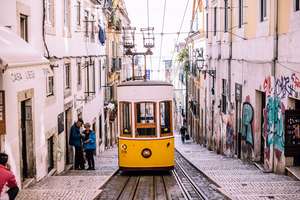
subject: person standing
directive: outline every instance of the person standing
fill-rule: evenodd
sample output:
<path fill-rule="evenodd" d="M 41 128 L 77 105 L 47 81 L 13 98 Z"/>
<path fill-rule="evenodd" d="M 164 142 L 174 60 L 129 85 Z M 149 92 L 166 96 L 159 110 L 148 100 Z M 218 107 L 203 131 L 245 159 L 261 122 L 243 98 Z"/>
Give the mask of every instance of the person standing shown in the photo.
<path fill-rule="evenodd" d="M 75 158 L 74 169 L 77 170 L 81 169 L 82 171 L 84 168 L 84 161 L 82 145 L 82 137 L 80 129 L 81 128 L 83 124 L 83 120 L 82 119 L 78 119 L 72 126 L 70 130 L 70 133 L 69 144 L 75 148 Z"/>
<path fill-rule="evenodd" d="M 180 129 L 182 143 L 185 143 L 185 140 L 186 128 L 183 124 Z"/>
<path fill-rule="evenodd" d="M 7 192 L 6 193 L 8 194 L 9 198 L 9 200 L 14 200 L 16 197 L 19 191 L 19 186 L 18 188 L 17 183 L 14 175 L 10 170 L 10 168 L 8 164 L 8 155 L 5 153 L 0 153 L 0 197 L 4 186 L 7 186 L 9 188 Z"/>
<path fill-rule="evenodd" d="M 85 129 L 83 132 L 83 144 L 84 150 L 86 154 L 86 158 L 88 163 L 88 170 L 95 170 L 94 153 L 96 149 L 96 139 L 95 132 L 89 128 L 92 126 L 88 123 L 87 123 L 84 125 Z"/>

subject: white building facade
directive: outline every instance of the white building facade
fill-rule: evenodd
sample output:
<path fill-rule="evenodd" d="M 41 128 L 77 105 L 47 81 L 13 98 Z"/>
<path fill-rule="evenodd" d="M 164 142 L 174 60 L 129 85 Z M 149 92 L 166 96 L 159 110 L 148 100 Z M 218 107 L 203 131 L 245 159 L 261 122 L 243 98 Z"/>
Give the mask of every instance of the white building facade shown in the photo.
<path fill-rule="evenodd" d="M 17 0 L 2 0 L 0 11 L 0 25 L 5 26 L 24 40 L 19 42 L 23 49 L 35 49 L 22 54 L 27 59 L 19 62 L 27 62 L 21 67 L 10 69 L 8 63 L 7 70 L 2 73 L 2 89 L 5 93 L 5 117 L 6 132 L 1 135 L 1 150 L 9 154 L 12 168 L 22 186 L 31 180 L 39 180 L 49 174 L 60 173 L 73 163 L 73 155 L 72 148 L 68 145 L 68 141 L 70 128 L 77 119 L 81 118 L 92 125 L 97 137 L 97 154 L 104 150 L 104 142 L 106 138 L 103 127 L 104 121 L 103 112 L 103 88 L 105 75 L 106 59 L 103 35 L 105 31 L 105 19 L 101 2 L 90 0 L 63 0 L 49 0 L 41 1 L 33 0 L 27 1 Z M 2 67 L 6 66 L 5 59 L 3 59 Z M 25 156 L 30 157 L 27 161 L 23 161 Z M 34 64 L 38 58 L 39 65 Z M 16 56 L 20 53 L 16 51 Z"/>

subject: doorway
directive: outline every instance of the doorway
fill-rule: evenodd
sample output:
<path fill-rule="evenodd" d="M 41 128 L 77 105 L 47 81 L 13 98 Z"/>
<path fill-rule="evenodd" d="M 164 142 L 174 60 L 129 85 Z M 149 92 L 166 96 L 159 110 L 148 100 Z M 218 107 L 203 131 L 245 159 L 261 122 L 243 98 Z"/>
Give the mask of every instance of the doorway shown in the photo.
<path fill-rule="evenodd" d="M 236 106 L 235 110 L 236 110 L 235 114 L 236 114 L 235 118 L 236 120 L 235 125 L 236 125 L 235 129 L 236 131 L 236 141 L 235 150 L 235 154 L 240 160 L 241 156 L 241 143 L 242 139 L 241 138 L 242 134 L 241 115 L 241 102 L 242 101 L 236 100 L 235 104 Z"/>
<path fill-rule="evenodd" d="M 99 119 L 99 148 L 101 146 L 102 142 L 102 117 L 100 114 Z"/>
<path fill-rule="evenodd" d="M 34 145 L 33 132 L 32 111 L 32 102 L 31 98 L 20 102 L 21 118 L 21 129 L 20 146 L 22 159 L 21 162 L 21 176 L 23 182 L 27 179 L 34 178 L 36 172 L 35 167 Z"/>
<path fill-rule="evenodd" d="M 265 142 L 264 135 L 264 127 L 263 129 L 264 123 L 264 112 L 266 105 L 266 97 L 265 93 L 261 92 L 260 94 L 261 104 L 260 109 L 261 107 L 259 114 L 260 112 L 260 131 L 261 129 L 260 133 L 261 135 L 260 152 L 260 162 L 263 163 L 264 163 L 264 146 Z"/>
<path fill-rule="evenodd" d="M 53 136 L 51 136 L 48 140 L 48 174 L 54 167 L 54 143 Z"/>
<path fill-rule="evenodd" d="M 69 109 L 65 110 L 65 137 L 66 135 L 65 142 L 66 140 L 65 148 L 65 160 L 66 164 L 72 164 L 73 162 L 73 150 L 72 146 L 69 145 L 69 134 L 72 124 L 72 110 L 71 108 L 67 108 Z"/>

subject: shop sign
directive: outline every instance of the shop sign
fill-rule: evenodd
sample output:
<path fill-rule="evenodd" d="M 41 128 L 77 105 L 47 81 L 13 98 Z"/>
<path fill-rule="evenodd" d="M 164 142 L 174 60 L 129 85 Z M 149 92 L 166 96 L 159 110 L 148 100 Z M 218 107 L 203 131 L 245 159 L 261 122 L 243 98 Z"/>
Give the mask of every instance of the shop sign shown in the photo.
<path fill-rule="evenodd" d="M 242 102 L 242 85 L 237 83 L 235 83 L 235 97 L 238 102 Z"/>
<path fill-rule="evenodd" d="M 285 156 L 299 156 L 300 154 L 300 110 L 286 110 L 285 113 Z"/>

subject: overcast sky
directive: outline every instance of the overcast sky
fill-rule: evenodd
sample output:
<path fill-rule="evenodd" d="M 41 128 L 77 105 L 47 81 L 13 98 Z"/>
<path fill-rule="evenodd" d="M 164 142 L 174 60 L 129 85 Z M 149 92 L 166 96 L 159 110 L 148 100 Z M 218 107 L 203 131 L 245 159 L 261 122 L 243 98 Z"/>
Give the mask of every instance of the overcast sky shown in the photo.
<path fill-rule="evenodd" d="M 181 31 L 182 32 L 188 32 L 190 27 L 190 23 L 192 10 L 192 6 L 193 0 L 166 0 L 165 24 L 164 28 L 164 32 L 173 32 L 175 33 L 179 31 L 180 26 L 184 13 L 185 8 L 188 2 L 188 6 Z M 147 0 L 124 0 L 126 5 L 127 10 L 131 21 L 132 26 L 136 27 L 139 32 L 139 28 L 147 27 Z M 162 29 L 163 18 L 164 8 L 164 0 L 149 0 L 149 26 L 154 28 L 154 32 L 161 33 Z M 177 34 L 170 35 L 163 35 L 162 56 L 162 61 L 164 60 L 171 59 L 177 37 Z M 158 70 L 163 70 L 163 63 L 159 69 L 159 62 L 161 42 L 161 35 L 155 35 L 155 47 L 152 58 L 152 66 L 153 72 Z M 181 34 L 178 41 L 183 41 L 187 34 Z M 141 37 L 141 35 L 137 33 L 136 37 Z M 140 47 L 138 51 L 142 50 Z"/>

